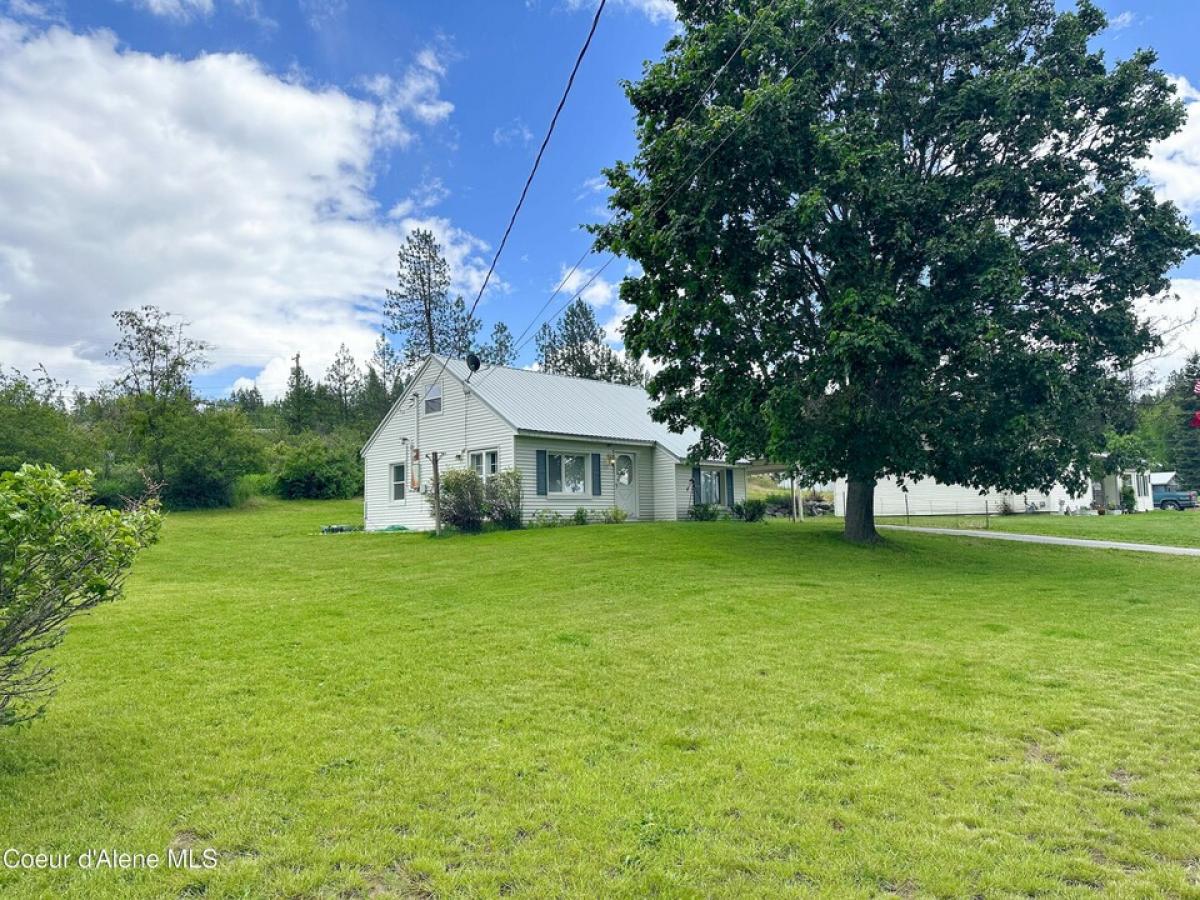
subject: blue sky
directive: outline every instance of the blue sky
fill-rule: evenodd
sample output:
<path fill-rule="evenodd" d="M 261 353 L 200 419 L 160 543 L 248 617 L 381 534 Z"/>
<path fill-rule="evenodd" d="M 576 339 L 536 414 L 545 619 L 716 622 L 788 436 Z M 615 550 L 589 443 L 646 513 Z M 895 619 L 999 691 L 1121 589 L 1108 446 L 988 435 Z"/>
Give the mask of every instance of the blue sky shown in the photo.
<path fill-rule="evenodd" d="M 293 351 L 319 376 L 342 340 L 363 360 L 378 332 L 378 306 L 392 277 L 395 250 L 410 227 L 434 227 L 447 246 L 459 290 L 470 295 L 497 243 L 595 8 L 591 0 L 510 0 L 404 3 L 375 0 L 0 0 L 0 129 L 20 137 L 11 158 L 0 161 L 0 362 L 28 369 L 37 362 L 87 388 L 112 374 L 103 354 L 112 337 L 110 310 L 147 301 L 183 314 L 216 349 L 199 385 L 207 394 L 225 393 L 239 378 L 257 380 L 269 395 L 279 389 Z M 588 243 L 579 226 L 604 216 L 599 170 L 634 151 L 632 115 L 619 84 L 657 55 L 674 28 L 668 0 L 611 0 L 481 313 L 486 325 L 500 318 L 520 333 Z M 1182 1 L 1104 4 L 1115 24 L 1102 41 L 1118 57 L 1146 44 L 1158 49 L 1165 70 L 1200 86 L 1194 36 L 1200 29 L 1200 8 Z M 1163 189 L 1200 212 L 1200 135 L 1190 135 L 1173 152 Z M 586 297 L 619 341 L 618 265 L 591 287 Z M 1200 260 L 1177 273 L 1186 304 L 1200 302 Z"/>

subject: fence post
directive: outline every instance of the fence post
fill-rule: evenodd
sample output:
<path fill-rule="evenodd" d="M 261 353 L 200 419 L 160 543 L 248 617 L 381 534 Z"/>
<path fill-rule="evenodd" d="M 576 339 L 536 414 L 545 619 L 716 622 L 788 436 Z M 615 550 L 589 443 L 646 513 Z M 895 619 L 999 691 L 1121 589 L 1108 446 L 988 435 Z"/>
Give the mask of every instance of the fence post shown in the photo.
<path fill-rule="evenodd" d="M 911 525 L 910 516 L 908 495 L 906 491 L 904 494 L 905 512 L 906 525 Z"/>
<path fill-rule="evenodd" d="M 985 528 L 990 530 L 990 502 L 985 499 Z"/>

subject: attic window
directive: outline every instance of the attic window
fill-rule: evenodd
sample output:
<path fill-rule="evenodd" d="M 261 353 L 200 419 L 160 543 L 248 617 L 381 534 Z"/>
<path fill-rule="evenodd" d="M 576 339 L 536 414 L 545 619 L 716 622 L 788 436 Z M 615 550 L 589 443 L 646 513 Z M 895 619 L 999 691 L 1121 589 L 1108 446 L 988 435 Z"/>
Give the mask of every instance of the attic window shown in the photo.
<path fill-rule="evenodd" d="M 428 385 L 425 392 L 424 407 L 425 414 L 433 414 L 440 413 L 442 409 L 442 389 L 440 384 L 436 383 Z"/>

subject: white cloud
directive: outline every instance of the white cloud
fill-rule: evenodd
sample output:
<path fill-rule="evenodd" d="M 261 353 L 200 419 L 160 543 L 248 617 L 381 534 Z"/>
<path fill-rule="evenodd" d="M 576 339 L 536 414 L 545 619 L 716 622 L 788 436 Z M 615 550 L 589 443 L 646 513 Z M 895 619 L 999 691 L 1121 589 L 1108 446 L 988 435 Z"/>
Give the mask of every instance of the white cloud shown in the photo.
<path fill-rule="evenodd" d="M 395 278 L 396 252 L 408 230 L 419 225 L 434 229 L 445 248 L 459 290 L 477 289 L 485 267 L 482 242 L 439 217 L 383 219 L 370 191 L 380 156 L 412 139 L 406 117 L 421 120 L 430 94 L 394 91 L 389 102 L 357 99 L 340 90 L 295 84 L 264 70 L 255 59 L 239 54 L 210 54 L 187 60 L 122 50 L 111 33 L 74 34 L 60 27 L 41 32 L 0 17 L 0 277 L 0 296 L 6 296 L 0 327 L 0 363 L 28 370 L 43 361 L 54 375 L 90 389 L 112 372 L 104 354 L 114 338 L 110 311 L 150 302 L 190 320 L 194 336 L 214 343 L 213 366 L 263 366 L 267 380 L 298 350 L 309 372 L 322 372 L 343 340 L 360 359 L 368 356 L 379 327 L 378 302 Z M 435 77 L 428 58 L 413 66 Z M 394 117 L 397 128 L 380 128 L 380 118 Z"/>
<path fill-rule="evenodd" d="M 612 5 L 619 6 L 641 13 L 654 23 L 672 21 L 676 18 L 677 12 L 674 3 L 669 0 L 616 0 Z M 567 0 L 567 7 L 573 10 L 585 9 L 594 10 L 596 4 L 594 0 Z"/>
<path fill-rule="evenodd" d="M 608 182 L 606 178 L 602 176 L 595 176 L 587 178 L 581 185 L 579 193 L 575 197 L 576 202 L 581 201 L 591 196 L 604 193 L 608 190 Z"/>
<path fill-rule="evenodd" d="M 1114 31 L 1119 31 L 1128 28 L 1137 22 L 1137 17 L 1135 13 L 1127 10 L 1122 12 L 1111 19 L 1109 23 L 1109 28 Z"/>
<path fill-rule="evenodd" d="M 22 18 L 37 21 L 61 21 L 62 17 L 61 0 L 48 0 L 48 2 L 39 2 L 39 0 L 8 0 L 6 7 L 7 14 L 15 18 Z"/>
<path fill-rule="evenodd" d="M 378 100 L 376 127 L 382 141 L 405 145 L 414 137 L 405 122 L 411 117 L 427 125 L 438 124 L 447 119 L 453 111 L 454 105 L 440 96 L 440 80 L 445 73 L 445 65 L 432 48 L 426 48 L 418 53 L 416 60 L 398 80 L 381 73 L 362 80 L 362 87 Z"/>
<path fill-rule="evenodd" d="M 414 213 L 427 211 L 437 206 L 449 196 L 450 192 L 440 178 L 432 177 L 427 179 L 417 186 L 409 196 L 395 204 L 388 212 L 388 217 L 394 219 L 400 219 L 412 216 Z"/>
<path fill-rule="evenodd" d="M 215 0 L 124 0 L 154 15 L 181 23 L 189 23 L 197 19 L 205 19 L 213 15 L 217 7 Z M 225 0 L 226 5 L 260 25 L 272 29 L 279 24 L 263 13 L 258 0 Z M 36 5 L 35 0 L 10 0 L 11 5 L 24 4 Z"/>
<path fill-rule="evenodd" d="M 1171 79 L 1187 111 L 1187 121 L 1179 132 L 1154 146 L 1151 157 L 1146 166 L 1148 176 L 1155 185 L 1160 198 L 1174 201 L 1181 209 L 1193 216 L 1200 212 L 1200 91 L 1183 76 Z"/>
<path fill-rule="evenodd" d="M 520 117 L 514 119 L 508 125 L 495 127 L 492 135 L 493 143 L 498 146 L 504 146 L 516 143 L 528 146 L 533 140 L 535 136 Z"/>
<path fill-rule="evenodd" d="M 318 30 L 342 15 L 347 10 L 347 0 L 299 0 L 300 7 L 310 27 Z"/>
<path fill-rule="evenodd" d="M 1142 301 L 1136 305 L 1143 320 L 1150 322 L 1155 331 L 1163 337 L 1163 347 L 1140 362 L 1137 367 L 1141 374 L 1154 374 L 1160 381 L 1169 373 L 1180 368 L 1189 355 L 1200 351 L 1200 279 L 1178 278 L 1173 281 L 1172 288 L 1174 295 L 1160 302 Z"/>
<path fill-rule="evenodd" d="M 620 346 L 623 339 L 623 321 L 633 310 L 632 306 L 620 300 L 618 290 L 618 283 L 607 279 L 591 270 L 579 268 L 571 271 L 569 266 L 563 264 L 558 282 L 563 284 L 562 295 L 573 300 L 576 293 L 593 308 L 609 342 Z M 565 301 L 552 307 L 557 311 L 565 305 Z"/>
<path fill-rule="evenodd" d="M 134 0 L 136 5 L 155 15 L 182 21 L 188 21 L 198 16 L 204 17 L 212 14 L 214 10 L 213 0 Z"/>

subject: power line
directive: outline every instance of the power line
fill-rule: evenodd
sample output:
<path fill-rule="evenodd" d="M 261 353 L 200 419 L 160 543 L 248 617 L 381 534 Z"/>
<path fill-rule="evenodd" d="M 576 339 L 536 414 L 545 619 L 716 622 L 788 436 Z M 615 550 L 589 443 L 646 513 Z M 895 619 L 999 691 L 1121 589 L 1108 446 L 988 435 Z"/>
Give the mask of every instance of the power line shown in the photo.
<path fill-rule="evenodd" d="M 565 104 L 570 93 L 577 74 L 591 44 L 607 1 L 600 0 L 585 40 L 578 54 L 560 98 L 514 209 L 483 281 L 467 315 L 468 321 L 474 313 L 492 276 L 522 207 Z M 444 358 L 438 378 L 445 372 L 449 359 L 448 355 Z"/>
<path fill-rule="evenodd" d="M 774 0 L 758 11 L 750 26 L 734 49 L 718 68 L 703 91 L 698 96 L 686 114 L 670 125 L 672 130 L 688 120 L 710 94 L 720 77 L 739 54 L 764 18 L 766 10 L 778 0 Z M 529 341 L 521 341 L 530 331 L 553 301 L 561 292 L 571 278 L 580 268 L 586 258 L 593 253 L 590 245 L 568 270 L 554 290 L 525 327 L 517 338 L 514 352 L 518 353 Z M 613 260 L 612 256 L 596 271 L 570 302 L 577 298 Z M 638 176 L 637 182 L 642 183 L 645 178 L 645 172 Z M 614 212 L 606 224 L 610 224 L 615 216 Z M 547 321 L 553 321 L 561 311 Z M 481 382 L 488 376 L 486 372 Z"/>
<path fill-rule="evenodd" d="M 607 0 L 600 0 L 584 43 L 580 50 L 565 87 L 536 156 L 533 164 L 492 261 L 471 308 L 470 314 L 473 314 L 478 305 L 494 271 L 522 207 L 554 130 L 571 90 L 577 74 L 594 36 Z"/>
<path fill-rule="evenodd" d="M 669 202 L 683 189 L 756 112 L 759 107 L 755 106 L 750 109 L 685 178 L 680 180 L 672 191 L 647 214 L 647 218 L 652 218 L 664 209 Z M 760 20 L 756 19 L 751 28 L 730 57 L 722 66 L 705 91 L 689 111 L 689 117 L 699 105 L 704 96 L 711 90 L 716 80 L 745 43 Z M 533 321 L 539 317 L 565 284 L 591 252 L 590 247 L 561 281 L 559 286 L 539 312 Z M 778 83 L 785 82 L 817 46 L 817 42 L 813 42 L 785 72 Z M 850 11 L 830 25 L 822 34 L 822 38 L 827 38 L 845 25 L 851 15 Z M 610 253 L 608 258 L 583 287 L 590 285 L 595 278 L 617 258 L 615 253 Z M 555 320 L 582 293 L 582 289 L 547 320 L 546 324 Z M 644 172 L 635 182 L 644 183 Z M 522 334 L 526 333 L 533 324 L 532 321 Z M 677 120 L 670 127 L 674 128 L 681 120 Z M 516 349 L 527 345 L 528 339 Z M 609 219 L 610 224 L 615 217 L 616 212 Z M 480 381 L 485 380 L 490 371 Z"/>

